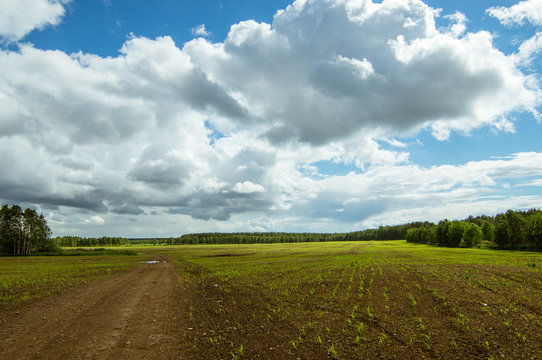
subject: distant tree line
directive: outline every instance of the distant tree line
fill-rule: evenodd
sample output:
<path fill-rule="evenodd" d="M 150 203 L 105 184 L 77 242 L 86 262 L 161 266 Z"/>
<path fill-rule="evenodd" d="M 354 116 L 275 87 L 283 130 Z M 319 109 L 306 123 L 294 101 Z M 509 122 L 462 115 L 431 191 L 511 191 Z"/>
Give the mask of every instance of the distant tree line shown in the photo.
<path fill-rule="evenodd" d="M 274 232 L 261 232 L 255 233 L 244 232 L 240 233 L 204 233 L 188 234 L 172 239 L 174 245 L 202 244 L 244 244 L 267 243 L 286 243 L 309 242 L 340 241 L 344 240 L 346 234 L 342 233 L 296 233 Z"/>
<path fill-rule="evenodd" d="M 406 237 L 407 242 L 428 244 L 449 247 L 468 247 L 491 248 L 514 250 L 525 250 L 542 251 L 542 211 L 533 209 L 526 211 L 516 211 L 510 210 L 492 217 L 486 215 L 475 217 L 471 216 L 467 219 L 458 221 L 441 220 L 438 224 L 426 223 L 419 227 L 407 230 Z"/>
<path fill-rule="evenodd" d="M 118 246 L 131 244 L 130 243 L 129 239 L 124 238 L 120 237 L 106 237 L 90 238 L 74 236 L 64 236 L 60 237 L 55 237 L 53 240 L 58 246 L 63 247 L 85 247 L 108 246 Z"/>
<path fill-rule="evenodd" d="M 342 239 L 345 241 L 358 241 L 363 240 L 367 241 L 374 240 L 392 240 L 405 239 L 408 230 L 414 228 L 418 228 L 424 226 L 429 223 L 419 222 L 413 222 L 407 224 L 388 226 L 381 226 L 376 229 L 370 229 L 359 231 L 352 232 L 343 234 L 344 238 Z"/>
<path fill-rule="evenodd" d="M 288 233 L 280 232 L 258 233 L 206 233 L 188 234 L 173 238 L 155 240 L 156 244 L 160 243 L 172 245 L 207 244 L 237 244 L 309 242 L 390 240 L 405 239 L 409 242 L 449 247 L 472 247 L 517 250 L 525 250 L 542 251 L 542 211 L 533 209 L 526 211 L 516 211 L 510 210 L 505 213 L 494 216 L 488 216 L 484 215 L 476 217 L 471 216 L 464 220 L 442 220 L 437 224 L 430 222 L 415 222 L 399 225 L 388 226 L 347 233 Z"/>
<path fill-rule="evenodd" d="M 36 252 L 49 252 L 56 251 L 57 247 L 51 239 L 51 231 L 47 224 L 43 214 L 38 215 L 35 210 L 26 208 L 24 211 L 19 205 L 13 205 L 10 207 L 7 205 L 2 205 L 0 209 L 0 255 L 29 255 Z"/>
<path fill-rule="evenodd" d="M 171 237 L 167 238 L 134 238 L 112 237 L 90 237 L 68 236 L 59 236 L 52 239 L 59 247 L 82 247 L 115 246 L 138 245 L 175 245 L 175 238 Z"/>
<path fill-rule="evenodd" d="M 344 241 L 396 240 L 405 239 L 409 242 L 449 247 L 469 247 L 542 251 L 542 211 L 534 209 L 526 211 L 511 211 L 493 216 L 471 216 L 463 220 L 441 220 L 437 224 L 430 222 L 415 222 L 399 225 L 388 226 L 346 233 L 297 233 L 275 232 L 205 233 L 186 234 L 178 237 L 160 238 L 139 238 L 103 237 L 89 238 L 73 236 L 64 236 L 51 239 L 51 232 L 42 214 L 38 216 L 33 209 L 22 210 L 17 204 L 10 207 L 3 205 L 0 212 L 0 255 L 27 255 L 33 252 L 52 251 L 59 247 L 81 247 L 116 246 L 142 244 L 165 245 L 230 244 L 283 243 Z"/>
<path fill-rule="evenodd" d="M 162 239 L 163 243 L 178 245 L 207 244 L 244 244 L 267 243 L 286 243 L 309 242 L 353 241 L 392 240 L 405 239 L 407 231 L 412 228 L 416 228 L 424 226 L 427 223 L 417 222 L 412 223 L 392 226 L 382 226 L 376 229 L 370 229 L 346 233 L 297 233 L 275 232 L 262 232 L 252 233 L 248 232 L 232 233 L 200 233 L 186 234 L 176 238 Z"/>

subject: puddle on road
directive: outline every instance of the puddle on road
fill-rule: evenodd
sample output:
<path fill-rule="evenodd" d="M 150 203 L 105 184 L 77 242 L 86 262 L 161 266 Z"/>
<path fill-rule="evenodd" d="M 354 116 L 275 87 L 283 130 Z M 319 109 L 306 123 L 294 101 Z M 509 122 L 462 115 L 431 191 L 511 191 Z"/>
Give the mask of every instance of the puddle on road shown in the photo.
<path fill-rule="evenodd" d="M 154 260 L 152 261 L 139 261 L 138 263 L 152 264 L 165 263 L 168 261 L 160 261 Z"/>

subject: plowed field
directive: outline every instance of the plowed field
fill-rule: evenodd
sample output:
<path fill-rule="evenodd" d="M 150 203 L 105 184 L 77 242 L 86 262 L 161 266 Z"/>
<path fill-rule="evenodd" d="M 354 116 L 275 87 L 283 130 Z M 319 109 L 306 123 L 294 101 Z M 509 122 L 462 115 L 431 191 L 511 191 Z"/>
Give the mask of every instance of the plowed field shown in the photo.
<path fill-rule="evenodd" d="M 168 247 L 147 249 L 150 258 L 160 261 L 155 264 L 140 264 L 82 285 L 78 284 L 48 297 L 0 307 L 0 359 L 351 359 L 542 359 L 542 254 L 465 249 L 447 249 L 407 244 L 403 241 L 377 242 L 237 245 Z"/>

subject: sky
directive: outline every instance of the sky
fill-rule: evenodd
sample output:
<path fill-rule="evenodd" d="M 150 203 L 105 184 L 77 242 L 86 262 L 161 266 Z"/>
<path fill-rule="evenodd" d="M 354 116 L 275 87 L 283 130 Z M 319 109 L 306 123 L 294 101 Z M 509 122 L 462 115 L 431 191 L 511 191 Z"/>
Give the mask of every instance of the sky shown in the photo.
<path fill-rule="evenodd" d="M 377 0 L 218 1 L 78 0 L 0 0 L 0 203 L 33 208 L 44 214 L 54 235 L 148 237 L 166 237 L 197 232 L 270 231 L 313 232 L 346 232 L 413 221 L 434 221 L 542 207 L 542 0 L 511 1 Z"/>

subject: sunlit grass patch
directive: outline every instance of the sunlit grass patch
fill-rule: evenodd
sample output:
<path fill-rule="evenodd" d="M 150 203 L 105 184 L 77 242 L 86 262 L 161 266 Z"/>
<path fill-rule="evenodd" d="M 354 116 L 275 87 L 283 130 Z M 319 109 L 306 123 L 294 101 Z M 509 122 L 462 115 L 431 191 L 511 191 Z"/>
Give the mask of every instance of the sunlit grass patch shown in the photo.
<path fill-rule="evenodd" d="M 136 265 L 141 256 L 125 256 L 111 255 L 111 250 L 103 250 L 93 252 L 92 257 L 82 251 L 72 254 L 78 256 L 52 256 L 8 257 L 0 258 L 0 306 L 16 304 L 60 292 L 67 288 L 129 268 Z"/>

